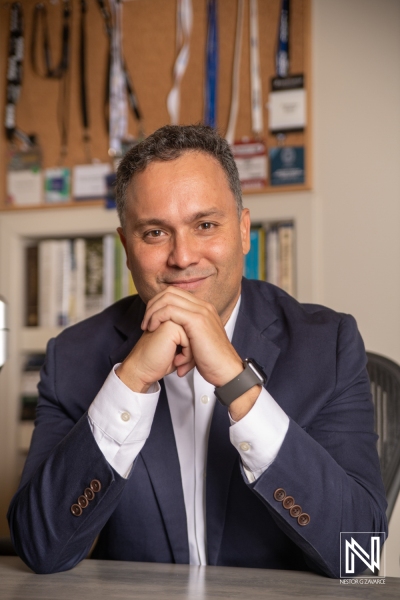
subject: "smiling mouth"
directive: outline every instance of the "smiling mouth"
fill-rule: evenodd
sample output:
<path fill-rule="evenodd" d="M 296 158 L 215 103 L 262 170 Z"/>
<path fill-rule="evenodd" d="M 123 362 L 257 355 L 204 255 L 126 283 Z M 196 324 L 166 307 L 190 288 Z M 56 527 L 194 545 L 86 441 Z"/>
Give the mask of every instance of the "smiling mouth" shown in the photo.
<path fill-rule="evenodd" d="M 195 278 L 185 279 L 170 281 L 165 281 L 166 284 L 183 289 L 189 290 L 193 290 L 200 286 L 209 276 L 205 276 L 203 277 L 199 277 Z"/>

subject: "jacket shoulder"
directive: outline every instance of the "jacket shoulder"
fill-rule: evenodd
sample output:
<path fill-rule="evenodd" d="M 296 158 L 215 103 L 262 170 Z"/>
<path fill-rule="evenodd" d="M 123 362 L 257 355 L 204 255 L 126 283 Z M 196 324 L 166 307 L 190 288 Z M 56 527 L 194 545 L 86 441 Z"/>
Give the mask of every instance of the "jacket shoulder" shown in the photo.
<path fill-rule="evenodd" d="M 94 342 L 104 337 L 108 337 L 111 332 L 115 332 L 115 328 L 131 313 L 139 312 L 141 301 L 138 295 L 134 295 L 122 299 L 106 308 L 101 312 L 63 330 L 56 338 L 56 344 L 66 344 L 73 343 L 85 344 L 85 341 L 92 346 Z"/>
<path fill-rule="evenodd" d="M 349 315 L 345 315 L 325 306 L 311 303 L 301 303 L 282 289 L 270 283 L 264 281 L 243 279 L 243 290 L 247 297 L 252 297 L 254 303 L 266 303 L 275 315 L 279 318 L 285 321 L 294 319 L 298 323 L 304 322 L 313 323 L 335 323 L 338 325 L 344 317 L 354 319 Z"/>

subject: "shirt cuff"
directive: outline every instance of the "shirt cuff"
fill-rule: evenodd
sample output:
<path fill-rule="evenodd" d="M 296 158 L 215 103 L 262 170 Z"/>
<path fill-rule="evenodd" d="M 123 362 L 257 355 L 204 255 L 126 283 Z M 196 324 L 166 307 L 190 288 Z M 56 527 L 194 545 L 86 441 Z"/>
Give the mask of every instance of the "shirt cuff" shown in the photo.
<path fill-rule="evenodd" d="M 152 386 L 146 394 L 134 392 L 121 381 L 114 371 L 120 364 L 116 364 L 113 368 L 96 397 L 90 406 L 88 412 L 88 417 L 95 440 L 106 459 L 122 477 L 127 477 L 134 461 L 149 436 L 160 392 L 160 387 L 158 382 Z"/>
<path fill-rule="evenodd" d="M 289 418 L 283 410 L 267 391 L 263 388 L 257 400 L 249 412 L 239 421 L 235 423 L 231 418 L 230 440 L 240 454 L 246 475 L 251 483 L 256 480 L 274 461 L 280 449 L 286 435 L 289 425 Z"/>

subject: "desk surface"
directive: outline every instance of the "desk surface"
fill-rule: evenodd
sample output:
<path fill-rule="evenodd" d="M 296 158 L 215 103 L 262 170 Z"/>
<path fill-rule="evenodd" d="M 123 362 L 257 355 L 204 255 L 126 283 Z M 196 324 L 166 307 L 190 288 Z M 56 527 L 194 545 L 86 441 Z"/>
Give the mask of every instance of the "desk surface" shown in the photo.
<path fill-rule="evenodd" d="M 343 584 L 339 581 L 304 572 L 236 568 L 232 567 L 191 567 L 183 565 L 85 560 L 72 570 L 52 575 L 35 575 L 16 557 L 0 557 L 0 599 L 5 600 L 59 600 L 77 598 L 87 600 L 111 599 L 116 600 L 204 600 L 209 599 L 232 600 L 253 600 L 306 598 L 311 600 L 320 598 L 324 600 L 337 599 L 377 599 L 382 600 L 400 598 L 400 578 L 386 578 L 385 584 Z"/>

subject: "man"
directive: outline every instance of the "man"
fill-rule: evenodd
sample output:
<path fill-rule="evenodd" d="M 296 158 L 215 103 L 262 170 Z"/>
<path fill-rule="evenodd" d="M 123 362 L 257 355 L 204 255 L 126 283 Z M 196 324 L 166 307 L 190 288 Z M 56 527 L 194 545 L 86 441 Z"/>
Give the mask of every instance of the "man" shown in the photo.
<path fill-rule="evenodd" d="M 249 251 L 250 214 L 242 207 L 239 177 L 228 144 L 207 126 L 165 126 L 130 151 L 120 163 L 117 180 L 117 202 L 121 225 L 119 232 L 139 295 L 123 300 L 94 317 L 68 329 L 50 343 L 42 376 L 35 432 L 19 489 L 8 512 L 13 541 L 22 558 L 38 573 L 70 569 L 84 558 L 98 536 L 92 557 L 109 559 L 313 570 L 334 577 L 340 574 L 340 531 L 386 531 L 385 500 L 379 469 L 364 348 L 353 318 L 319 306 L 303 305 L 268 283 L 242 279 L 243 255 Z"/>

